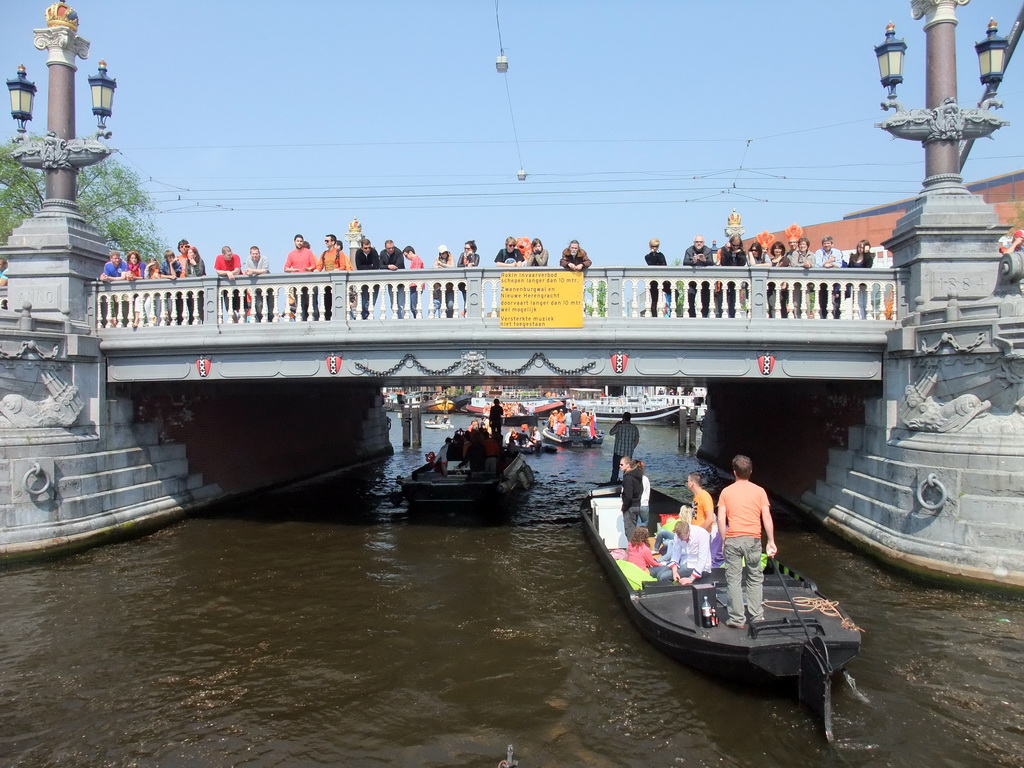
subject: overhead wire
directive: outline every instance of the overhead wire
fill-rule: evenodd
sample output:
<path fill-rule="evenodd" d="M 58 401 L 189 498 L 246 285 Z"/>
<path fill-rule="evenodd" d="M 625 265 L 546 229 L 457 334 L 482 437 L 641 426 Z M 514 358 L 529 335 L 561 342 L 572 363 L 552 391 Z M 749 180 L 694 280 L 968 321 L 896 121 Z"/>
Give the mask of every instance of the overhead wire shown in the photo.
<path fill-rule="evenodd" d="M 504 81 L 509 109 L 512 128 L 519 165 L 520 173 L 524 167 L 522 159 L 520 146 L 510 91 L 510 87 L 508 82 L 507 67 L 506 71 L 502 72 Z M 504 51 L 501 36 L 499 8 L 499 0 L 495 0 L 495 15 L 499 46 L 500 56 L 504 57 Z"/>

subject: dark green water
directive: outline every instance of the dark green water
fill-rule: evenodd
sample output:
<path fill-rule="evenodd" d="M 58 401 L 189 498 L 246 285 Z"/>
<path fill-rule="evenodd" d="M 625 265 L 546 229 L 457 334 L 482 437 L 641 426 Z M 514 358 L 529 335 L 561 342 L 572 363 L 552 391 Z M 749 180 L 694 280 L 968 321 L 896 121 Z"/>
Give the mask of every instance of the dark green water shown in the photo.
<path fill-rule="evenodd" d="M 611 446 L 531 458 L 539 481 L 501 526 L 453 515 L 411 517 L 389 500 L 394 477 L 421 462 L 422 451 L 399 451 L 391 459 L 325 480 L 274 493 L 173 526 L 153 536 L 59 560 L 0 571 L 0 697 L 0 765 L 27 768 L 47 766 L 495 766 L 512 742 L 521 766 L 1023 766 L 1024 604 L 998 598 L 922 587 L 886 571 L 794 519 L 777 514 L 780 557 L 808 574 L 865 629 L 862 654 L 850 667 L 859 692 L 836 685 L 836 742 L 829 746 L 789 690 L 755 691 L 704 678 L 655 651 L 634 631 L 593 559 L 575 519 L 580 494 L 610 471 Z M 699 462 L 678 452 L 672 428 L 643 427 L 640 452 L 656 485 L 680 487 Z"/>

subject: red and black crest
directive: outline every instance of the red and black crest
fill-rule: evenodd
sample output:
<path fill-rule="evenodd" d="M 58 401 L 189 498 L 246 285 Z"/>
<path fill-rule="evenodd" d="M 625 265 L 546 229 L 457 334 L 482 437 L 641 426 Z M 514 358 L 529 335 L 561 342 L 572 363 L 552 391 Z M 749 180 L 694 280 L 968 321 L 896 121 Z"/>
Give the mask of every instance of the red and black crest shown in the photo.
<path fill-rule="evenodd" d="M 195 363 L 197 371 L 200 377 L 205 378 L 209 376 L 212 368 L 212 360 L 208 358 L 198 358 Z"/>
<path fill-rule="evenodd" d="M 341 372 L 342 361 L 342 357 L 339 355 L 328 355 L 326 358 L 327 370 L 332 375 L 336 375 Z"/>
<path fill-rule="evenodd" d="M 622 352 L 611 354 L 611 366 L 614 373 L 621 374 L 625 372 L 628 364 L 628 354 Z"/>
<path fill-rule="evenodd" d="M 766 376 L 771 374 L 774 369 L 776 359 L 773 355 L 765 354 L 757 358 L 758 367 L 761 374 Z"/>

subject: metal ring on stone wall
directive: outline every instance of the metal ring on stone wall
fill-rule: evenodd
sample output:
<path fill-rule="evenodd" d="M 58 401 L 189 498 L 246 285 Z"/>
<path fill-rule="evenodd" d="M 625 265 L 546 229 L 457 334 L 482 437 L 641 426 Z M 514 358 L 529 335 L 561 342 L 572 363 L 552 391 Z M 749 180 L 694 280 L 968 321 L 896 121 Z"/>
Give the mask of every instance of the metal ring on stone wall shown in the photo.
<path fill-rule="evenodd" d="M 46 472 L 37 461 L 27 470 L 22 479 L 23 490 L 30 495 L 38 496 L 44 494 L 50 489 L 51 483 Z M 42 486 L 38 488 L 31 487 L 32 478 L 42 476 L 44 482 Z"/>
<path fill-rule="evenodd" d="M 916 495 L 917 499 L 921 506 L 931 511 L 935 511 L 941 508 L 945 503 L 947 499 L 947 493 L 945 488 L 941 481 L 936 474 L 930 473 L 927 477 L 918 484 Z M 936 502 L 929 502 L 924 499 L 924 492 L 926 487 L 937 488 L 940 496 Z"/>

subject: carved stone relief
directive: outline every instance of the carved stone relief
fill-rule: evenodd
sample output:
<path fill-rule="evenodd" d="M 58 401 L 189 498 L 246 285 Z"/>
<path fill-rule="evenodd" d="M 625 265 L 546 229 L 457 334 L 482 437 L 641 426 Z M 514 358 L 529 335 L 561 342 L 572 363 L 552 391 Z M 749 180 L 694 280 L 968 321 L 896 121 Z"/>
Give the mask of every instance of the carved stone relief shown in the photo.
<path fill-rule="evenodd" d="M 51 395 L 41 400 L 35 401 L 18 394 L 9 394 L 0 399 L 0 428 L 27 428 L 70 427 L 76 422 L 84 407 L 84 403 L 78 393 L 77 387 L 68 384 L 52 373 L 42 371 L 40 375 L 43 383 Z"/>
<path fill-rule="evenodd" d="M 899 406 L 899 417 L 909 429 L 921 432 L 947 433 L 960 431 L 977 416 L 988 410 L 991 406 L 990 401 L 983 401 L 974 394 L 966 393 L 948 402 L 943 403 L 936 400 L 931 393 L 938 379 L 937 369 L 931 368 L 916 383 L 906 386 L 904 397 Z"/>

